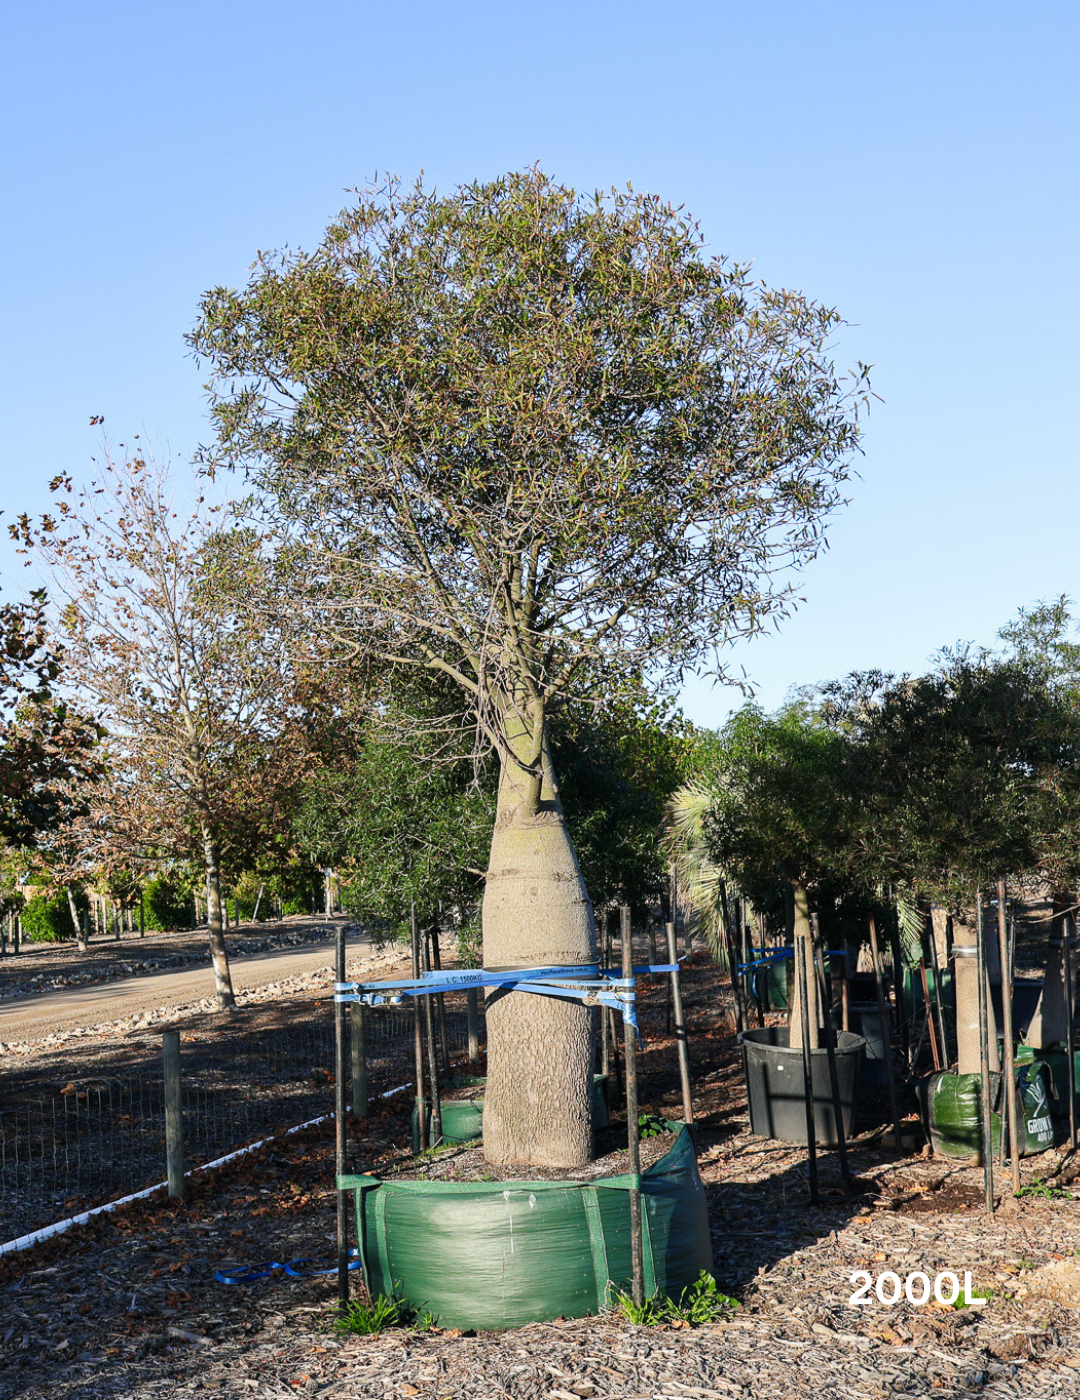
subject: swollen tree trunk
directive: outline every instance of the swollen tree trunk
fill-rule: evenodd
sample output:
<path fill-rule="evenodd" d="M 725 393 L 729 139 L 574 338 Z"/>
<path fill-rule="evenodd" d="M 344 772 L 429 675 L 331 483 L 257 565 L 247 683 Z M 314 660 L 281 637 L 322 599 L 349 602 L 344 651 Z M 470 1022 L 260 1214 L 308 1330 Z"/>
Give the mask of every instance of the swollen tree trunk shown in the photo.
<path fill-rule="evenodd" d="M 1054 892 L 1051 933 L 1049 941 L 1047 967 L 1035 1012 L 1027 1029 L 1025 1043 L 1035 1049 L 1046 1049 L 1056 1044 L 1066 1042 L 1068 1034 L 1066 987 L 1065 939 L 1068 935 L 1065 913 L 1074 907 L 1075 899 L 1072 891 L 1062 890 Z"/>
<path fill-rule="evenodd" d="M 223 926 L 223 907 L 220 878 L 220 855 L 218 847 L 209 828 L 204 825 L 202 835 L 207 884 L 209 943 L 215 981 L 215 992 L 219 1010 L 232 1011 L 236 1009 L 236 1001 L 233 989 Z"/>
<path fill-rule="evenodd" d="M 792 882 L 791 887 L 794 906 L 794 947 L 795 959 L 789 999 L 789 1045 L 798 1048 L 802 1043 L 802 1023 L 800 997 L 798 992 L 799 978 L 805 976 L 806 981 L 811 1050 L 822 1046 L 817 980 L 814 963 L 808 892 L 804 884 Z"/>
<path fill-rule="evenodd" d="M 595 963 L 596 936 L 593 915 L 559 800 L 547 746 L 543 712 L 532 709 L 505 721 L 510 752 L 502 754 L 497 813 L 483 905 L 484 967 L 499 969 Z M 484 1109 L 484 1154 L 491 1163 L 575 1168 L 592 1156 L 591 1093 L 592 1045 L 590 1010 L 579 1002 L 517 991 L 492 994 L 487 1008 L 488 1072 Z"/>

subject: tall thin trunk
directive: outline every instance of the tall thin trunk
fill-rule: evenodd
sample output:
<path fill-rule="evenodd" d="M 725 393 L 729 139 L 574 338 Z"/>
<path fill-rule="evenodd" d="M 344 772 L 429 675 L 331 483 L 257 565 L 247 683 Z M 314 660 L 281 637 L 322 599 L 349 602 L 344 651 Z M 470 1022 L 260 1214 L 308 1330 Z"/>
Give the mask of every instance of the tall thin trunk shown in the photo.
<path fill-rule="evenodd" d="M 805 978 L 807 991 L 810 1049 L 816 1049 L 822 1046 L 819 999 L 812 947 L 812 933 L 809 910 L 809 898 L 806 886 L 794 880 L 791 884 L 794 913 L 794 974 L 791 985 L 795 995 L 789 997 L 789 1044 L 794 1048 L 802 1043 L 801 1006 L 797 992 L 800 978 Z"/>
<path fill-rule="evenodd" d="M 592 910 L 565 822 L 550 760 L 543 712 L 523 708 L 508 725 L 511 752 L 501 755 L 498 805 L 483 906 L 484 966 L 490 968 L 566 966 L 596 962 L 596 936 Z M 489 1162 L 575 1168 L 592 1155 L 591 1094 L 592 1036 L 590 1010 L 579 1002 L 513 991 L 492 994 L 487 1009 L 488 1071 L 484 1113 L 484 1150 Z"/>
<path fill-rule="evenodd" d="M 948 946 L 947 927 L 948 917 L 945 910 L 937 906 L 931 906 L 931 938 L 932 964 L 935 970 L 946 969 L 948 964 Z"/>
<path fill-rule="evenodd" d="M 975 958 L 976 928 L 965 919 L 958 917 L 953 922 L 958 1061 L 956 1070 L 960 1074 L 979 1074 L 981 1065 L 979 1021 L 979 984 Z M 987 1040 L 990 1072 L 995 1073 L 1000 1071 L 996 1022 L 988 984 L 986 989 L 988 1020 Z"/>
<path fill-rule="evenodd" d="M 215 981 L 215 992 L 219 1010 L 232 1011 L 236 1009 L 236 1003 L 224 934 L 223 913 L 220 873 L 220 854 L 218 846 L 208 825 L 204 824 L 202 830 L 204 857 L 207 881 L 208 905 L 209 946 Z"/>
<path fill-rule="evenodd" d="M 79 915 L 72 887 L 70 883 L 66 888 L 68 905 L 73 924 L 79 950 L 88 951 L 89 943 L 85 929 Z"/>
<path fill-rule="evenodd" d="M 1074 893 L 1067 889 L 1054 891 L 1052 903 L 1052 921 L 1046 970 L 1036 1009 L 1025 1034 L 1025 1043 L 1037 1049 L 1045 1049 L 1055 1044 L 1066 1042 L 1067 1031 L 1065 936 L 1068 932 L 1066 913 L 1075 903 Z"/>

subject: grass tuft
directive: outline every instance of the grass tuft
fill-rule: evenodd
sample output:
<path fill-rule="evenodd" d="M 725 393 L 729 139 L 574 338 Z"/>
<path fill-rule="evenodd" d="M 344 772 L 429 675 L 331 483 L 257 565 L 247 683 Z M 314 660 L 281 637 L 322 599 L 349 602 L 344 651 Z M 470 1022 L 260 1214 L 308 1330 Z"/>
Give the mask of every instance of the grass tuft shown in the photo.
<path fill-rule="evenodd" d="M 399 1327 L 422 1331 L 438 1328 L 438 1317 L 433 1312 L 416 1310 L 405 1300 L 395 1295 L 378 1294 L 374 1298 L 368 1297 L 350 1300 L 345 1311 L 334 1319 L 334 1330 L 344 1335 L 363 1336 L 377 1335 L 389 1328 Z"/>
<path fill-rule="evenodd" d="M 631 1324 L 649 1326 L 674 1324 L 699 1325 L 725 1320 L 729 1313 L 741 1305 L 736 1299 L 720 1291 L 714 1278 L 703 1269 L 697 1280 L 682 1291 L 677 1301 L 659 1290 L 640 1304 L 635 1303 L 631 1295 L 620 1291 L 614 1295 L 614 1306 Z"/>

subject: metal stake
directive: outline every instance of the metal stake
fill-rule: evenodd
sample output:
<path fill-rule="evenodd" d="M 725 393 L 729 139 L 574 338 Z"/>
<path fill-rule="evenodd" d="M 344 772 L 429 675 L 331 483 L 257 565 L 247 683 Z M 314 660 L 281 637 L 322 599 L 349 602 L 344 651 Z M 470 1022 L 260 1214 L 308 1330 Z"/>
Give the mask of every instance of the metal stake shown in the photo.
<path fill-rule="evenodd" d="M 684 1122 L 690 1126 L 693 1122 L 693 1111 L 688 1050 L 674 931 L 674 926 L 669 923 L 666 927 L 668 961 L 676 966 L 670 974 L 670 986 L 683 1104 Z"/>
<path fill-rule="evenodd" d="M 638 1107 L 638 1090 L 635 1029 L 627 1019 L 624 1028 L 625 1035 L 624 1046 L 626 1069 L 626 1099 L 629 1161 L 632 1184 L 629 1194 L 630 1206 L 632 1277 L 632 1296 L 637 1305 L 644 1303 L 644 1268 L 642 1222 L 642 1204 L 640 1186 L 640 1161 Z M 631 916 L 629 907 L 624 904 L 621 908 L 621 941 L 622 977 L 630 980 L 633 976 Z"/>
<path fill-rule="evenodd" d="M 811 1031 L 809 1019 L 808 976 L 810 970 L 806 964 L 805 939 L 796 935 L 794 942 L 795 979 L 801 1019 L 802 1056 L 804 1081 L 804 1103 L 807 1143 L 810 1204 L 819 1205 L 818 1177 L 816 1147 L 816 1131 L 814 1115 L 811 1042 Z"/>
<path fill-rule="evenodd" d="M 416 1087 L 415 1103 L 417 1118 L 417 1126 L 413 1141 L 414 1150 L 424 1151 L 428 1146 L 427 1106 L 424 1091 L 423 1025 L 421 1008 L 417 1003 L 420 999 L 414 999 L 414 1072 Z M 410 907 L 410 923 L 412 975 L 415 980 L 420 977 L 420 939 L 414 900 Z"/>
<path fill-rule="evenodd" d="M 622 1066 L 619 1048 L 617 1019 L 615 1010 L 609 1008 L 603 1011 L 608 1020 L 608 1034 L 610 1049 L 610 1060 L 609 1073 L 612 1065 L 614 1076 L 616 1081 L 622 1077 Z M 610 966 L 613 949 L 612 927 L 615 917 L 615 910 L 610 908 L 607 912 L 607 948 L 608 952 L 607 965 Z"/>
<path fill-rule="evenodd" d="M 934 1071 L 939 1072 L 945 1067 L 939 1052 L 937 1031 L 935 1027 L 929 989 L 925 959 L 920 957 L 919 964 L 919 969 L 924 998 L 924 1006 L 929 1030 Z"/>
<path fill-rule="evenodd" d="M 911 1053 L 909 1029 L 903 995 L 904 975 L 904 966 L 901 951 L 899 933 L 895 930 L 891 933 L 890 941 L 894 978 L 894 1005 L 901 1038 L 901 1051 L 905 1068 L 905 1074 L 910 1074 L 911 1064 Z"/>
<path fill-rule="evenodd" d="M 343 1177 L 347 1171 L 346 1106 L 347 1041 L 345 1003 L 335 1000 L 335 1164 L 337 1177 Z M 338 1308 L 342 1315 L 347 1310 L 349 1297 L 348 1238 L 348 1196 L 340 1187 L 337 1192 L 337 1262 Z M 344 982 L 346 977 L 345 929 L 343 924 L 336 930 L 335 945 L 335 977 L 337 982 Z"/>
<path fill-rule="evenodd" d="M 943 969 L 939 960 L 937 942 L 933 930 L 932 910 L 928 917 L 929 935 L 927 942 L 927 951 L 932 952 L 933 972 L 933 1000 L 940 1043 L 942 1068 L 947 1071 L 951 1061 L 943 1007 L 942 986 Z"/>
<path fill-rule="evenodd" d="M 836 1058 L 836 1036 L 831 995 L 823 993 L 822 1000 L 825 1023 L 825 1036 L 833 1107 L 837 1137 L 837 1142 L 841 1173 L 845 1186 L 849 1191 L 853 1183 L 848 1159 Z M 815 957 L 818 963 L 821 980 L 824 988 L 824 954 L 820 938 L 815 938 Z"/>
<path fill-rule="evenodd" d="M 1013 1005 L 1013 966 L 1011 942 L 1009 938 L 1006 909 L 1006 886 L 1003 877 L 997 880 L 999 957 L 1002 973 L 1002 991 L 1004 1054 L 1004 1067 L 1009 1142 L 1013 1191 L 1018 1192 L 1021 1188 L 1020 1165 L 1020 1148 L 1015 1075 L 1015 1059 Z M 1003 1129 L 1007 1115 L 1003 1115 Z"/>
<path fill-rule="evenodd" d="M 981 1104 L 981 1145 L 984 1169 L 985 1204 L 988 1213 L 994 1213 L 991 1110 L 988 1032 L 987 977 L 985 938 L 983 919 L 982 898 L 981 893 L 976 895 L 976 973 L 978 984 L 978 1002 Z"/>
<path fill-rule="evenodd" d="M 441 1107 L 438 1076 L 433 996 L 429 994 L 422 997 L 431 1093 L 431 1130 L 429 1145 L 433 1147 L 442 1142 Z M 425 937 L 423 944 L 425 972 L 431 972 L 430 940 Z"/>
<path fill-rule="evenodd" d="M 1062 928 L 1064 943 L 1063 953 L 1064 961 L 1067 1077 L 1069 1112 L 1069 1144 L 1071 1150 L 1077 1146 L 1077 1099 L 1075 1079 L 1075 1050 L 1074 1046 L 1075 1030 L 1074 972 L 1073 963 L 1073 939 L 1075 932 L 1075 917 L 1064 916 Z"/>
<path fill-rule="evenodd" d="M 611 1045 L 610 1024 L 607 1008 L 601 1006 L 599 1010 L 600 1067 L 600 1073 L 605 1077 L 609 1075 L 611 1066 L 610 1049 Z M 601 911 L 598 930 L 600 946 L 598 952 L 601 968 L 607 970 L 610 965 L 610 942 L 606 911 Z M 606 1088 L 605 1093 L 610 1091 Z"/>
<path fill-rule="evenodd" d="M 869 927 L 875 976 L 875 989 L 884 1042 L 886 1076 L 891 1115 L 893 1120 L 896 1151 L 902 1152 L 902 1138 L 893 1064 L 891 1027 L 884 987 L 882 967 L 876 922 L 872 912 L 869 917 Z"/>
<path fill-rule="evenodd" d="M 439 1040 L 442 1069 L 444 1079 L 450 1079 L 451 1069 L 446 1018 L 445 997 L 443 993 L 438 993 L 436 997 L 436 1018 Z M 432 965 L 436 971 L 441 971 L 442 967 L 437 923 L 430 930 L 431 955 Z"/>

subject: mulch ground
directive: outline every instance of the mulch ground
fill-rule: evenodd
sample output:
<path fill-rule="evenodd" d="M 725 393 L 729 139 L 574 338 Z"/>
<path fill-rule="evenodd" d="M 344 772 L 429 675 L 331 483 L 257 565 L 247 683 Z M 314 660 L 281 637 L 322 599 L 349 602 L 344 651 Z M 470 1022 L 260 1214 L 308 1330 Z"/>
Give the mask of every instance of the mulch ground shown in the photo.
<path fill-rule="evenodd" d="M 333 1332 L 335 1278 L 285 1279 L 280 1272 L 248 1283 L 221 1284 L 214 1271 L 328 1256 L 334 1239 L 333 1144 L 329 1125 L 292 1135 L 213 1173 L 198 1174 L 183 1206 L 151 1198 L 0 1262 L 0 1397 L 193 1397 L 197 1395 L 493 1398 L 660 1397 L 769 1397 L 985 1396 L 997 1400 L 1067 1400 L 1080 1395 L 1080 1309 L 1080 1230 L 1080 1204 L 1070 1190 L 1074 1161 L 1059 1151 L 1024 1161 L 1024 1180 L 1037 1194 L 1003 1196 L 993 1217 L 982 1209 L 982 1171 L 892 1151 L 881 1139 L 882 1105 L 870 1099 L 851 1150 L 856 1194 L 844 1193 L 834 1153 L 821 1153 L 821 1205 L 808 1205 L 806 1152 L 749 1134 L 739 1054 L 715 972 L 697 964 L 686 975 L 701 1169 L 708 1196 L 717 1278 L 742 1304 L 725 1322 L 699 1327 L 636 1328 L 613 1316 L 538 1324 L 511 1332 L 470 1334 L 393 1330 L 371 1338 L 345 1338 Z M 983 1307 L 879 1303 L 851 1305 L 858 1269 L 873 1276 L 970 1272 Z M 654 1009 L 643 1011 L 642 1107 L 661 1116 L 680 1116 L 674 1052 L 657 988 Z M 407 1096 L 381 1103 L 354 1132 L 349 1165 L 365 1169 L 402 1156 L 408 1148 Z"/>

